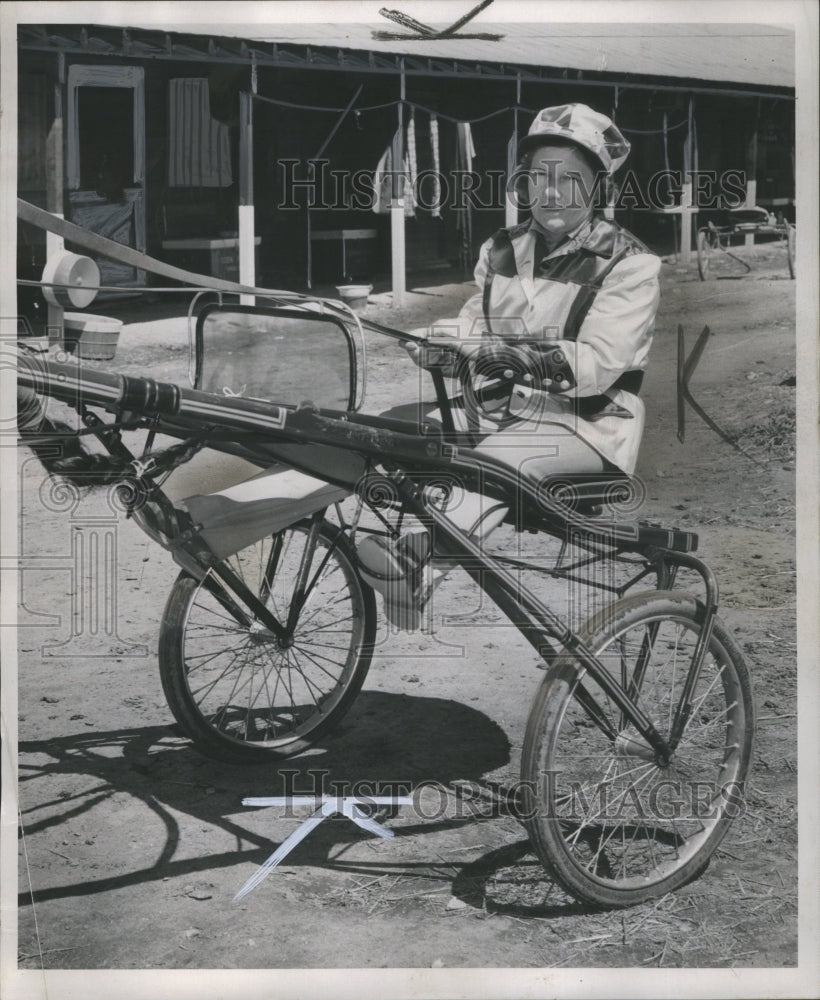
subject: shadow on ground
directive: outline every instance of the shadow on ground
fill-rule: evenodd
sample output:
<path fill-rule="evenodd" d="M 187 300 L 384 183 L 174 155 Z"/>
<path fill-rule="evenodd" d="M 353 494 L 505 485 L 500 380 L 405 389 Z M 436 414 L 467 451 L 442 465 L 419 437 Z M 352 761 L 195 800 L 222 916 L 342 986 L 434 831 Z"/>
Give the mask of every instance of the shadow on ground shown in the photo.
<path fill-rule="evenodd" d="M 317 747 L 296 758 L 244 766 L 224 764 L 203 757 L 171 727 L 149 726 L 20 742 L 20 793 L 26 837 L 31 839 L 40 832 L 86 812 L 115 795 L 130 795 L 155 814 L 163 824 L 166 837 L 154 864 L 110 877 L 39 889 L 34 892 L 36 901 L 95 893 L 163 878 L 264 860 L 277 845 L 236 818 L 243 796 L 298 794 L 349 794 L 364 787 L 364 794 L 411 794 L 426 784 L 448 787 L 454 782 L 482 783 L 482 777 L 509 762 L 510 746 L 502 729 L 484 714 L 452 700 L 364 691 L 340 728 Z M 181 842 L 180 813 L 236 836 L 237 850 L 181 860 L 176 855 Z M 361 830 L 342 819 L 324 824 L 289 856 L 289 864 L 327 865 L 330 848 L 362 839 Z M 62 775 L 94 779 L 90 789 L 67 797 L 36 795 L 38 819 L 27 819 L 26 785 Z M 398 837 L 435 832 L 488 818 L 492 813 L 472 813 L 456 817 L 428 818 L 394 828 Z M 27 905 L 32 898 L 26 891 L 19 896 L 20 905 Z"/>

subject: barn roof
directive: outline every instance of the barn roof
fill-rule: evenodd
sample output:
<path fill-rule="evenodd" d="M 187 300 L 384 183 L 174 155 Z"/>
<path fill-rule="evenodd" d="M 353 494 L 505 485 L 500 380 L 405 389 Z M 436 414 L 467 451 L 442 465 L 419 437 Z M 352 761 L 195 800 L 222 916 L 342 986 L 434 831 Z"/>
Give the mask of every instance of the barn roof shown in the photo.
<path fill-rule="evenodd" d="M 73 23 L 18 25 L 20 47 L 112 56 L 244 62 L 253 59 L 259 64 L 396 72 L 402 62 L 409 74 L 501 76 L 566 76 L 592 83 L 620 82 L 651 87 L 655 83 L 684 88 L 725 91 L 733 86 L 754 91 L 794 89 L 795 33 L 790 27 L 757 24 L 699 24 L 621 23 L 469 22 L 462 31 L 465 37 L 421 38 L 377 15 L 370 22 L 328 22 L 217 24 L 165 23 L 155 28 Z"/>
<path fill-rule="evenodd" d="M 242 35 L 262 41 L 318 46 L 472 62 L 491 62 L 512 65 L 563 67 L 603 73 L 630 74 L 786 87 L 794 87 L 794 33 L 790 29 L 765 25 L 729 24 L 599 24 L 498 23 L 467 24 L 462 31 L 500 35 L 498 40 L 475 38 L 380 40 L 374 37 L 374 24 L 282 24 L 268 30 Z M 383 20 L 378 27 L 389 30 L 390 22 Z M 222 28 L 221 34 L 235 34 Z"/>

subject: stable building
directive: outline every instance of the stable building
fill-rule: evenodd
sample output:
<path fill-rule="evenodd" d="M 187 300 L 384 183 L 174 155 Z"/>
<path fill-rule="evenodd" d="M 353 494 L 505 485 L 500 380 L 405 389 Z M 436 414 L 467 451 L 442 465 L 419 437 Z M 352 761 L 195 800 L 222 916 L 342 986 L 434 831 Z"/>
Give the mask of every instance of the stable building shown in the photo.
<path fill-rule="evenodd" d="M 632 143 L 630 180 L 611 209 L 616 217 L 658 252 L 689 254 L 698 220 L 742 199 L 794 222 L 794 36 L 790 29 L 763 25 L 481 24 L 481 32 L 438 38 L 383 31 L 382 24 L 275 25 L 222 36 L 94 25 L 19 24 L 19 196 L 88 228 L 170 263 L 259 286 L 300 290 L 380 277 L 399 303 L 410 275 L 426 272 L 427 284 L 469 274 L 480 245 L 495 229 L 518 221 L 519 211 L 506 193 L 519 139 L 540 107 L 578 101 L 609 114 Z M 46 235 L 21 222 L 18 241 L 19 277 L 39 277 L 46 258 Z M 148 281 L 145 271 L 102 260 L 102 284 L 140 287 Z"/>

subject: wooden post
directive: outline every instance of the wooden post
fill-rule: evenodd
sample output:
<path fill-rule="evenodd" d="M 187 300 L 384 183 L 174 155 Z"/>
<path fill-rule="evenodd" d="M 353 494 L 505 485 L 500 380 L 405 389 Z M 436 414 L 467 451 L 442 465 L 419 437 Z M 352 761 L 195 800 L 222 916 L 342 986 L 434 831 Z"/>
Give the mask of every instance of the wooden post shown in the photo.
<path fill-rule="evenodd" d="M 240 119 L 239 152 L 239 206 L 238 210 L 239 258 L 239 280 L 241 284 L 256 286 L 255 261 L 255 224 L 253 178 L 253 97 L 251 92 L 241 91 L 240 95 L 239 114 Z M 251 295 L 240 295 L 240 305 L 255 305 L 255 297 Z M 256 89 L 256 66 L 252 70 L 252 90 Z"/>
<path fill-rule="evenodd" d="M 337 119 L 313 158 L 308 161 L 308 191 L 306 203 L 307 259 L 307 288 L 312 289 L 312 243 L 311 202 L 316 190 L 316 171 L 315 164 L 321 161 L 322 156 L 363 90 L 363 83 L 357 89 L 345 108 Z M 344 234 L 342 240 L 342 282 L 347 281 Z"/>
<path fill-rule="evenodd" d="M 693 153 L 694 135 L 693 121 L 694 115 L 694 99 L 690 94 L 688 109 L 687 137 L 684 144 L 684 179 L 681 195 L 681 262 L 687 265 L 690 259 L 692 250 L 693 210 L 693 201 L 692 196 L 693 188 L 691 172 L 694 168 L 694 157 Z"/>
<path fill-rule="evenodd" d="M 760 112 L 760 99 L 757 99 L 754 126 L 752 134 L 747 150 L 747 172 L 746 195 L 746 207 L 752 207 L 756 205 L 756 179 L 758 159 L 759 126 Z M 754 232 L 745 233 L 744 246 L 749 248 L 754 246 Z"/>
<path fill-rule="evenodd" d="M 406 92 L 405 65 L 402 58 L 400 76 L 400 100 L 398 108 L 398 125 L 397 140 L 393 147 L 392 167 L 393 171 L 391 206 L 390 210 L 391 234 L 392 304 L 395 307 L 403 305 L 406 293 L 405 237 L 404 190 L 405 180 L 402 173 L 404 156 L 403 115 Z"/>
<path fill-rule="evenodd" d="M 63 104 L 65 77 L 65 58 L 63 53 L 59 53 L 57 79 L 54 86 L 54 116 L 46 141 L 46 210 L 64 219 L 64 124 Z M 62 307 L 48 303 L 47 312 L 47 333 L 49 344 L 62 343 L 63 335 L 64 311 Z M 46 260 L 64 249 L 64 238 L 50 232 L 46 232 Z"/>
<path fill-rule="evenodd" d="M 691 182 L 686 182 L 682 185 L 681 200 L 681 262 L 687 264 L 691 257 L 691 246 L 693 225 L 692 218 L 694 213 L 692 196 L 693 192 L 693 186 Z"/>

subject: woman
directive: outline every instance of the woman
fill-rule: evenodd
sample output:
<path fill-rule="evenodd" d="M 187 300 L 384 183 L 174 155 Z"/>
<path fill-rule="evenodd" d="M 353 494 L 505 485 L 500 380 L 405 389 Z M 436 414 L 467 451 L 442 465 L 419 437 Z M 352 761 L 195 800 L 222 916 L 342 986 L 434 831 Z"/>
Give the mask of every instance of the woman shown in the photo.
<path fill-rule="evenodd" d="M 615 173 L 627 158 L 630 145 L 609 118 L 580 103 L 542 109 L 519 146 L 518 191 L 524 193 L 532 219 L 509 230 L 501 230 L 482 246 L 474 277 L 480 291 L 467 302 L 455 319 L 439 321 L 426 331 L 414 331 L 417 336 L 451 336 L 477 344 L 488 334 L 513 342 L 522 339 L 550 342 L 564 360 L 540 385 L 512 398 L 518 420 L 483 437 L 475 452 L 492 456 L 537 481 L 557 474 L 592 473 L 615 469 L 630 474 L 634 471 L 644 424 L 644 408 L 638 394 L 652 339 L 659 296 L 659 260 L 632 235 L 597 211 Z M 407 535 L 394 546 L 375 536 L 364 540 L 358 551 L 370 582 L 385 595 L 385 613 L 400 628 L 418 627 L 424 587 L 423 570 L 430 546 L 425 532 Z M 505 509 L 485 507 L 480 496 L 464 493 L 447 515 L 464 531 L 481 540 L 504 519 Z M 414 343 L 407 348 L 417 363 L 426 368 L 442 362 L 441 353 Z"/>

